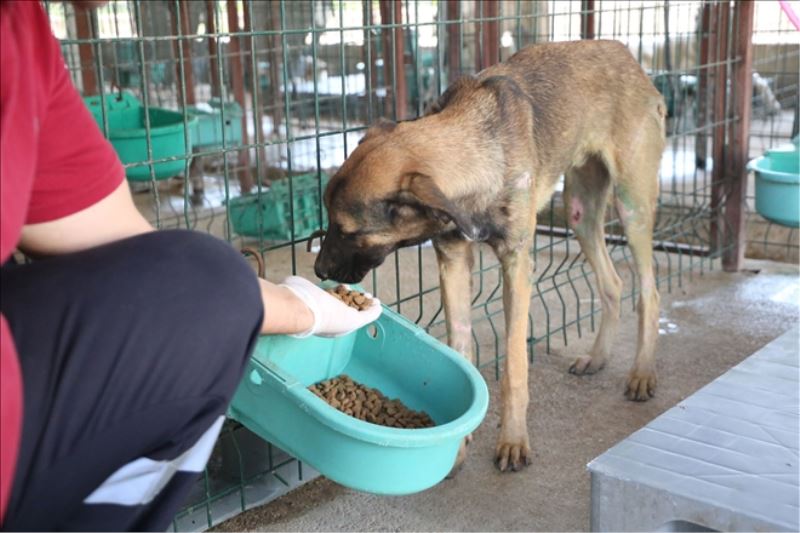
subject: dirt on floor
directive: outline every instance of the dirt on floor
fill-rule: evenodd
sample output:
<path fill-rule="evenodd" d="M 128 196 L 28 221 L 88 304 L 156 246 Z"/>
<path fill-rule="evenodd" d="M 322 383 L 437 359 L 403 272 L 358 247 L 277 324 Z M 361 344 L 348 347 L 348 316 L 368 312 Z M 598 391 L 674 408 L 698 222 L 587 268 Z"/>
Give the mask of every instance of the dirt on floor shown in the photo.
<path fill-rule="evenodd" d="M 455 479 L 446 480 L 426 492 L 402 497 L 387 497 L 355 492 L 321 477 L 269 504 L 249 511 L 216 527 L 220 531 L 295 531 L 406 530 L 581 531 L 589 528 L 590 493 L 589 476 L 585 467 L 588 462 L 788 329 L 800 317 L 800 281 L 797 266 L 761 261 L 747 261 L 747 271 L 733 274 L 714 271 L 662 296 L 661 334 L 658 350 L 659 387 L 655 398 L 645 403 L 632 403 L 623 398 L 624 380 L 633 357 L 636 340 L 636 318 L 629 306 L 625 306 L 615 357 L 601 373 L 588 377 L 577 377 L 566 373 L 573 357 L 590 349 L 593 335 L 585 335 L 566 346 L 554 346 L 551 354 L 537 354 L 529 376 L 531 403 L 528 419 L 534 456 L 532 465 L 522 472 L 500 474 L 491 461 L 499 420 L 499 384 L 491 370 L 485 373 L 492 397 L 487 417 L 474 436 L 469 459 Z"/>

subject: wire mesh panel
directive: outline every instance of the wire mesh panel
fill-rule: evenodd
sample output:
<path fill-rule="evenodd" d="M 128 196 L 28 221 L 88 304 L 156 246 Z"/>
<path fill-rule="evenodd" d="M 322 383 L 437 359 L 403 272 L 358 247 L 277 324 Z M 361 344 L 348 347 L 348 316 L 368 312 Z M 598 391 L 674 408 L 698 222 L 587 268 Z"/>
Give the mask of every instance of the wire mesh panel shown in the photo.
<path fill-rule="evenodd" d="M 798 134 L 798 106 L 800 75 L 800 33 L 777 2 L 759 2 L 756 7 L 753 40 L 754 55 L 753 62 L 753 112 L 750 136 L 750 156 L 754 158 L 763 155 L 764 151 L 787 143 Z M 747 252 L 748 256 L 796 263 L 800 262 L 800 231 L 796 228 L 789 228 L 769 222 L 755 212 L 754 185 L 751 179 L 748 189 L 748 212 Z M 795 1 L 794 10 L 800 13 L 800 6 Z"/>
<path fill-rule="evenodd" d="M 739 28 L 731 2 L 574 0 L 545 1 L 325 0 L 262 1 L 214 0 L 188 2 L 128 0 L 86 12 L 58 2 L 45 4 L 76 84 L 95 106 L 98 122 L 114 145 L 125 133 L 140 143 L 123 158 L 139 209 L 159 228 L 190 228 L 226 239 L 234 246 L 256 248 L 262 255 L 270 281 L 295 273 L 314 279 L 312 232 L 326 227 L 327 217 L 321 198 L 326 182 L 356 146 L 366 127 L 380 116 L 398 120 L 420 117 L 452 81 L 506 59 L 522 47 L 541 42 L 612 38 L 625 44 L 666 100 L 668 145 L 661 162 L 659 207 L 655 237 L 655 267 L 660 290 L 669 291 L 719 265 L 718 259 L 729 245 L 721 215 L 726 203 L 724 161 L 726 145 L 742 118 L 736 114 L 730 75 L 743 59 L 734 54 Z M 560 186 L 540 216 L 535 241 L 535 276 L 529 340 L 530 356 L 592 331 L 600 308 L 589 267 L 565 220 Z M 301 466 L 264 443 L 254 443 L 243 428 L 231 426 L 221 438 L 208 471 L 187 508 L 175 519 L 177 529 L 201 529 L 308 478 Z M 797 128 L 797 36 L 782 17 L 777 30 L 770 13 L 759 5 L 756 18 L 754 65 L 763 82 L 754 83 L 752 146 L 755 151 L 783 139 Z M 436 261 L 430 243 L 397 251 L 363 281 L 366 288 L 440 339 L 446 337 Z M 497 260 L 488 248 L 478 248 L 473 276 L 473 342 L 478 364 L 491 376 L 497 376 L 504 356 L 501 277 Z M 629 251 L 616 213 L 608 214 L 607 243 L 633 307 L 637 293 Z M 118 113 L 135 114 L 136 127 L 122 133 L 115 128 Z M 284 489 L 276 490 L 266 480 L 278 480 Z M 172 151 L 163 149 L 171 132 Z M 251 452 L 242 452 L 240 442 L 246 442 Z M 665 319 L 662 335 L 671 333 Z"/>

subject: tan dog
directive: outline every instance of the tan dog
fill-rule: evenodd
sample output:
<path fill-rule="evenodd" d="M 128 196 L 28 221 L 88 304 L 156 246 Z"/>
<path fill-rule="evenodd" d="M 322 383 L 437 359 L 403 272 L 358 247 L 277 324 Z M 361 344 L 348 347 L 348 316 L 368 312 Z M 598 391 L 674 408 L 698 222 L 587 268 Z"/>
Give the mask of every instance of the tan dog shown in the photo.
<path fill-rule="evenodd" d="M 522 50 L 505 62 L 453 83 L 426 117 L 398 124 L 383 122 L 371 128 L 325 189 L 325 202 L 329 211 L 329 228 L 314 269 L 320 278 L 356 283 L 395 249 L 432 239 L 437 253 L 449 345 L 472 360 L 470 309 L 473 242 L 488 242 L 502 264 L 507 356 L 502 385 L 502 422 L 495 459 L 500 470 L 517 470 L 529 463 L 530 451 L 526 419 L 528 400 L 526 338 L 533 275 L 532 250 L 537 211 L 549 201 L 562 172 L 565 176 L 564 200 L 570 223 L 596 276 L 602 305 L 601 325 L 591 353 L 577 357 L 569 372 L 588 375 L 602 369 L 610 356 L 618 325 L 622 284 L 607 251 L 604 238 L 604 215 L 611 193 L 625 230 L 641 283 L 637 355 L 627 381 L 626 397 L 643 402 L 653 395 L 656 384 L 654 353 L 657 335 L 659 296 L 656 289 L 652 261 L 652 235 L 658 191 L 658 171 L 664 144 L 665 107 L 662 98 L 627 49 L 616 41 L 582 41 L 536 45 Z"/>

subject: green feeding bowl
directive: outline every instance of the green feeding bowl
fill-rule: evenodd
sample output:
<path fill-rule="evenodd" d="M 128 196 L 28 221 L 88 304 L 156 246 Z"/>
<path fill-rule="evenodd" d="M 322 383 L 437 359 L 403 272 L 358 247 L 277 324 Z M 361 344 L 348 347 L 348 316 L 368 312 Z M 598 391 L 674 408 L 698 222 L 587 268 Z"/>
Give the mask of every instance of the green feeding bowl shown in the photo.
<path fill-rule="evenodd" d="M 488 390 L 479 372 L 458 353 L 434 339 L 417 326 L 385 307 L 381 318 L 375 323 L 349 335 L 333 339 L 314 337 L 299 339 L 286 336 L 261 337 L 227 414 L 255 433 L 315 468 L 323 475 L 347 487 L 372 493 L 401 495 L 422 491 L 441 481 L 452 468 L 462 439 L 476 429 L 485 415 L 488 404 Z M 307 386 L 345 373 L 356 381 L 379 390 L 389 398 L 399 398 L 408 408 L 426 411 L 438 425 L 422 429 L 401 429 L 385 427 L 358 420 L 335 409 L 308 390 Z"/>
<path fill-rule="evenodd" d="M 108 122 L 108 138 L 126 169 L 126 177 L 132 181 L 147 181 L 151 179 L 151 172 L 158 181 L 184 173 L 186 162 L 192 151 L 192 135 L 185 139 L 185 127 L 194 128 L 197 118 L 188 117 L 185 124 L 183 114 L 176 111 L 153 107 L 148 109 L 152 155 L 152 159 L 148 157 L 147 132 L 145 125 L 145 110 L 137 99 L 128 93 L 105 95 L 105 115 Z M 103 131 L 103 103 L 99 96 L 84 97 L 84 102 L 92 113 L 99 126 Z M 146 164 L 150 161 L 159 161 L 152 164 Z"/>
<path fill-rule="evenodd" d="M 306 238 L 319 228 L 321 220 L 323 230 L 327 225 L 327 211 L 321 201 L 320 189 L 324 190 L 329 180 L 328 174 L 322 173 L 318 182 L 317 173 L 304 173 L 292 175 L 272 182 L 269 188 L 258 193 L 253 193 L 231 198 L 229 206 L 231 222 L 234 230 L 239 236 L 258 237 L 272 241 L 286 241 Z M 289 179 L 292 187 L 290 196 Z M 295 226 L 290 225 L 293 219 Z M 320 205 L 322 210 L 320 219 Z"/>
<path fill-rule="evenodd" d="M 800 153 L 796 138 L 794 144 L 767 151 L 765 155 L 751 161 L 748 165 L 748 169 L 755 172 L 756 204 L 756 209 L 759 214 L 769 221 L 788 227 L 800 227 Z"/>
<path fill-rule="evenodd" d="M 206 104 L 202 104 L 187 107 L 187 113 L 190 117 L 198 119 L 191 129 L 194 148 L 228 147 L 240 146 L 243 140 L 241 119 L 243 115 L 241 107 L 235 102 L 222 102 L 218 99 L 212 99 Z"/>

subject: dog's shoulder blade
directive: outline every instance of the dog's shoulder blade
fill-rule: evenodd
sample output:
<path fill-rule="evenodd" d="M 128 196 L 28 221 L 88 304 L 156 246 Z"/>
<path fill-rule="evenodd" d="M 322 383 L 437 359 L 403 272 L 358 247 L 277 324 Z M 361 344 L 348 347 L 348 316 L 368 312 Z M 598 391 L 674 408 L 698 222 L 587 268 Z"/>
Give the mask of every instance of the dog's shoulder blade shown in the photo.
<path fill-rule="evenodd" d="M 492 92 L 500 105 L 507 105 L 512 103 L 508 100 L 513 99 L 523 101 L 526 103 L 531 103 L 531 97 L 514 77 L 506 74 L 499 73 L 483 78 L 480 86 Z"/>
<path fill-rule="evenodd" d="M 438 113 L 442 111 L 458 99 L 459 95 L 463 90 L 476 87 L 478 83 L 477 79 L 471 75 L 463 75 L 455 80 L 436 101 L 433 101 L 425 115 L 430 115 Z"/>

